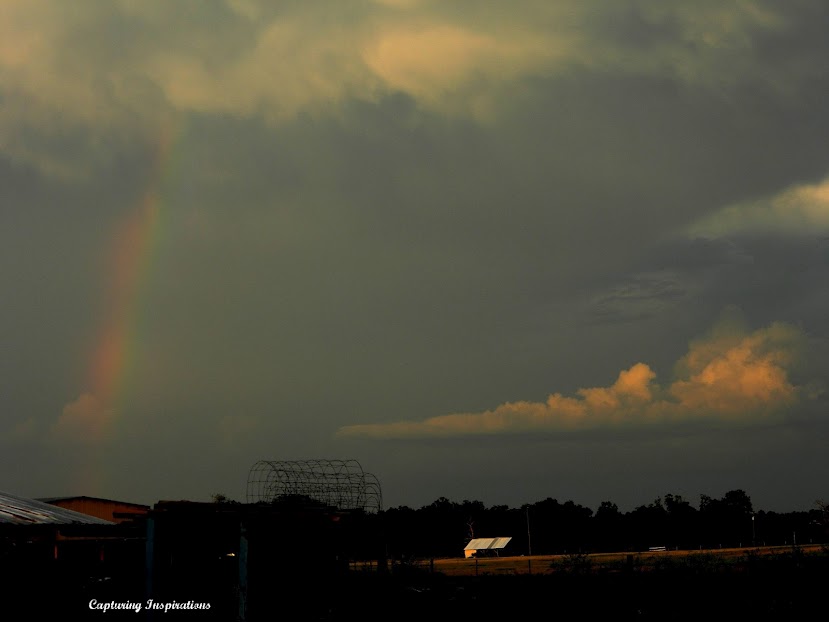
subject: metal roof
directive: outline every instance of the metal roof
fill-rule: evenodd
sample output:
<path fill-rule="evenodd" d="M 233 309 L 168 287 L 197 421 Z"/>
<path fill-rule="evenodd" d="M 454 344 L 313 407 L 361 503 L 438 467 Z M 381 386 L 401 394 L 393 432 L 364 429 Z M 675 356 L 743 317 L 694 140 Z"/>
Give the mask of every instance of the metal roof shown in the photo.
<path fill-rule="evenodd" d="M 504 549 L 508 543 L 512 538 L 510 537 L 500 537 L 496 538 L 482 538 L 472 539 L 463 550 L 474 550 L 497 549 Z"/>
<path fill-rule="evenodd" d="M 37 525 L 47 524 L 60 525 L 79 524 L 114 525 L 115 523 L 70 510 L 51 505 L 37 500 L 20 497 L 0 491 L 0 524 Z"/>

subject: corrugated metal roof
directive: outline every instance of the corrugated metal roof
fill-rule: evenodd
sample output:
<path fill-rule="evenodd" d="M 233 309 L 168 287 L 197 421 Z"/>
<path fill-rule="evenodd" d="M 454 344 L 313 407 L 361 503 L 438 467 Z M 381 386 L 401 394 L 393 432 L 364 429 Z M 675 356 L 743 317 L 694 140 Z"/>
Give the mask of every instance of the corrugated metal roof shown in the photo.
<path fill-rule="evenodd" d="M 0 524 L 15 524 L 24 525 L 53 524 L 57 525 L 78 524 L 115 525 L 115 523 L 98 518 L 31 499 L 21 497 L 0 491 Z"/>
<path fill-rule="evenodd" d="M 497 538 L 482 538 L 472 539 L 466 546 L 464 550 L 474 550 L 497 549 L 504 549 L 508 543 L 513 538 L 509 537 L 499 537 Z"/>

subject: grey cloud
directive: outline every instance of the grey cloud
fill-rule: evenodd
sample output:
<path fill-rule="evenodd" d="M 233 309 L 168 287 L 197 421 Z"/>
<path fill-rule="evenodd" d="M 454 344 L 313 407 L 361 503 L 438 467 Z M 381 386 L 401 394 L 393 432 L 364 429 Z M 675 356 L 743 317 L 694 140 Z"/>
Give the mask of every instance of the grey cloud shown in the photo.
<path fill-rule="evenodd" d="M 591 310 L 597 321 L 613 321 L 640 320 L 662 313 L 668 312 L 677 305 L 688 299 L 688 290 L 680 284 L 676 276 L 668 272 L 636 274 L 625 282 L 614 286 L 607 292 L 600 294 L 590 301 Z"/>
<path fill-rule="evenodd" d="M 731 303 L 743 309 L 751 326 L 791 322 L 817 342 L 826 337 L 826 248 L 818 234 L 770 227 L 688 239 L 687 229 L 734 205 L 748 205 L 824 178 L 829 168 L 823 7 L 779 4 L 667 6 L 663 3 L 580 3 L 417 2 L 293 4 L 238 2 L 194 7 L 160 2 L 85 5 L 67 15 L 62 3 L 9 3 L 0 40 L 0 193 L 0 284 L 15 295 L 0 310 L 4 346 L 0 431 L 18 431 L 5 456 L 34 456 L 67 473 L 85 462 L 81 453 L 50 461 L 40 437 L 87 388 L 87 363 L 106 315 L 113 234 L 155 182 L 160 209 L 152 253 L 136 300 L 132 367 L 115 437 L 125 451 L 110 450 L 113 493 L 162 486 L 209 494 L 193 472 L 176 474 L 176 450 L 226 484 L 253 459 L 361 453 L 394 488 L 424 497 L 449 466 L 470 460 L 445 492 L 476 490 L 500 478 L 506 488 L 538 460 L 524 492 L 535 495 L 569 460 L 587 464 L 600 452 L 582 436 L 560 445 L 517 440 L 504 444 L 389 450 L 333 436 L 342 425 L 425 419 L 452 412 L 479 412 L 508 401 L 543 401 L 551 387 L 569 396 L 583 386 L 603 387 L 640 360 L 666 379 L 678 354 Z M 570 486 L 599 494 L 616 461 L 634 460 L 629 475 L 639 477 L 669 452 L 652 438 L 601 438 L 610 457 Z M 696 485 L 717 476 L 695 460 L 710 440 L 725 471 L 741 464 L 726 455 L 728 443 L 700 435 L 670 472 Z M 159 459 L 150 482 L 131 482 L 128 472 L 141 463 L 144 449 Z M 446 63 L 430 63 L 416 42 L 437 41 Z M 796 382 L 824 374 L 820 355 L 811 356 Z M 759 431 L 735 451 L 744 458 L 769 439 Z M 154 169 L 157 144 L 172 136 L 170 158 Z M 382 37 L 394 54 L 372 67 Z M 47 468 L 38 466 L 31 486 L 48 487 Z M 610 478 L 632 497 L 622 477 Z"/>

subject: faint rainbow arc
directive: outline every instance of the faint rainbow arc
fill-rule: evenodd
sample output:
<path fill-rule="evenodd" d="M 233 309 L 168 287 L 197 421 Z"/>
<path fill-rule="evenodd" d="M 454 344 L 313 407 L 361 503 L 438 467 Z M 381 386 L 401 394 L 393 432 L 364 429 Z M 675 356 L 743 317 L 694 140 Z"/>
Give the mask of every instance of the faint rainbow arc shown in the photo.
<path fill-rule="evenodd" d="M 111 241 L 111 247 L 107 254 L 108 285 L 104 303 L 106 320 L 101 326 L 91 358 L 87 378 L 88 384 L 106 414 L 100 418 L 99 439 L 109 438 L 114 432 L 126 399 L 127 379 L 135 363 L 142 296 L 145 294 L 162 233 L 163 192 L 174 172 L 175 148 L 180 139 L 181 128 L 168 125 L 160 131 L 148 181 L 140 199 L 117 226 Z"/>

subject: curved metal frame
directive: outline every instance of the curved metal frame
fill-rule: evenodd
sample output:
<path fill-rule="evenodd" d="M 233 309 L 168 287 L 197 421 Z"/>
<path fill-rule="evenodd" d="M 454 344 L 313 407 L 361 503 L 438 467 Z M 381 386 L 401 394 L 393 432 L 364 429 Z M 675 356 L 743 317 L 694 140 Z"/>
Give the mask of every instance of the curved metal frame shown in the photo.
<path fill-rule="evenodd" d="M 379 481 L 373 474 L 365 472 L 357 460 L 335 460 L 314 459 L 299 461 L 268 461 L 260 460 L 251 467 L 247 483 L 247 503 L 265 502 L 270 503 L 282 497 L 295 495 L 308 497 L 326 505 L 343 510 L 360 510 L 370 513 L 382 511 L 382 493 Z"/>

